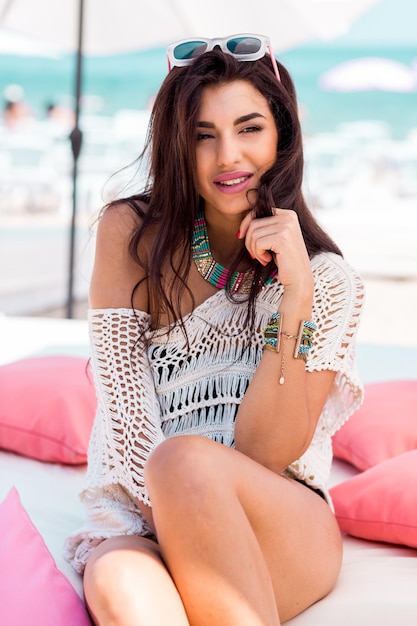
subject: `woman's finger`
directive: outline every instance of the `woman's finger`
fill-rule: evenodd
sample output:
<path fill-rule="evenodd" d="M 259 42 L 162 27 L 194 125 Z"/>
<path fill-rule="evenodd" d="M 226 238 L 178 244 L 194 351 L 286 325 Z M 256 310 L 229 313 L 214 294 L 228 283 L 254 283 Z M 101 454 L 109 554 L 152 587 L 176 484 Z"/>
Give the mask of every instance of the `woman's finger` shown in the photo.
<path fill-rule="evenodd" d="M 239 239 L 243 239 L 245 238 L 250 225 L 254 218 L 254 214 L 253 211 L 249 211 L 246 215 L 241 222 L 238 233 L 238 237 Z"/>

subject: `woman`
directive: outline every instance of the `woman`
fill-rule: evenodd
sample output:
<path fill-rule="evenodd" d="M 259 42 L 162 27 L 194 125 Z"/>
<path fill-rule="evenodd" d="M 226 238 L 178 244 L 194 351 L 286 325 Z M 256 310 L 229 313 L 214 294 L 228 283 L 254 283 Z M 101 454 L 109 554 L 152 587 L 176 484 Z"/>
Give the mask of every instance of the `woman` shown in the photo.
<path fill-rule="evenodd" d="M 89 314 L 93 369 L 99 405 L 90 445 L 87 481 L 82 496 L 89 509 L 93 523 L 67 540 L 68 557 L 84 576 L 85 598 L 95 624 L 111 625 L 276 626 L 299 613 L 331 591 L 339 574 L 342 554 L 341 539 L 326 487 L 331 461 L 331 436 L 360 404 L 363 391 L 355 373 L 354 345 L 364 295 L 361 281 L 311 215 L 302 196 L 303 153 L 295 90 L 287 70 L 273 59 L 266 37 L 241 35 L 217 40 L 193 40 L 169 46 L 168 53 L 171 68 L 154 103 L 149 133 L 150 177 L 145 193 L 107 206 L 99 222 L 94 270 L 91 283 Z"/>

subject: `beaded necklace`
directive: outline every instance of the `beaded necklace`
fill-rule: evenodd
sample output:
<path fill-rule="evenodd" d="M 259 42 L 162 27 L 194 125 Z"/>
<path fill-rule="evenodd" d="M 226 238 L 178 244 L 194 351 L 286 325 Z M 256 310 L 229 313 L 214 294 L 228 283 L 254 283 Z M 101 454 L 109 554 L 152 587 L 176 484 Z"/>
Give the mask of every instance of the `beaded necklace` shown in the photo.
<path fill-rule="evenodd" d="M 206 223 L 204 213 L 200 211 L 194 223 L 194 228 L 192 244 L 192 251 L 193 259 L 197 269 L 201 276 L 211 284 L 219 289 L 225 288 L 229 278 L 230 271 L 219 263 L 215 261 L 211 253 Z M 255 272 L 253 268 L 244 272 L 237 271 L 233 272 L 230 278 L 230 292 L 234 294 L 238 292 L 246 294 L 250 292 L 253 282 Z M 276 273 L 272 276 L 268 277 L 264 284 L 269 284 L 275 278 Z"/>

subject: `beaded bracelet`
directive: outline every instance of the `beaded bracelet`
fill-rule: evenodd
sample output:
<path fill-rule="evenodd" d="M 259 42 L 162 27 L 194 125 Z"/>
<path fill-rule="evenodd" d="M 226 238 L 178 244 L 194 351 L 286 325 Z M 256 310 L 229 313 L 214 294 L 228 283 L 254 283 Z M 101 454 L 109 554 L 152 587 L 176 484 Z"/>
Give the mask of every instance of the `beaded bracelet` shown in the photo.
<path fill-rule="evenodd" d="M 263 331 L 265 346 L 264 344 L 265 349 L 270 350 L 276 352 L 280 352 L 281 331 L 282 323 L 282 317 L 280 313 L 273 313 Z"/>
<path fill-rule="evenodd" d="M 297 359 L 301 359 L 306 363 L 309 352 L 312 346 L 312 340 L 314 332 L 317 328 L 315 322 L 301 320 L 298 335 L 293 335 L 287 332 L 281 330 L 283 321 L 283 315 L 279 313 L 273 313 L 268 323 L 265 327 L 263 332 L 265 344 L 265 349 L 280 353 L 281 339 L 281 335 L 286 339 L 296 339 L 296 343 L 293 356 Z M 283 346 L 281 365 L 281 375 L 279 381 L 280 385 L 285 383 L 285 350 Z"/>
<path fill-rule="evenodd" d="M 312 341 L 314 333 L 317 329 L 317 325 L 311 321 L 307 321 L 303 320 L 300 324 L 297 340 L 294 352 L 294 358 L 301 359 L 305 362 L 307 361 L 307 357 L 312 346 Z"/>

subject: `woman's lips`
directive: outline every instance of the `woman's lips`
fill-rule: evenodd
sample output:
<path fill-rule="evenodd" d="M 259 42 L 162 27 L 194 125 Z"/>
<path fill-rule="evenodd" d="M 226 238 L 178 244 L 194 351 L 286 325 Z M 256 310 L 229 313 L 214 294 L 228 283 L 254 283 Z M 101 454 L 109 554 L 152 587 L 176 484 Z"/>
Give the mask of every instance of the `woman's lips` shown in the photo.
<path fill-rule="evenodd" d="M 219 190 L 223 193 L 230 194 L 235 193 L 239 193 L 247 188 L 252 177 L 252 174 L 248 172 L 232 172 L 234 173 L 223 174 L 216 177 L 213 182 Z"/>

